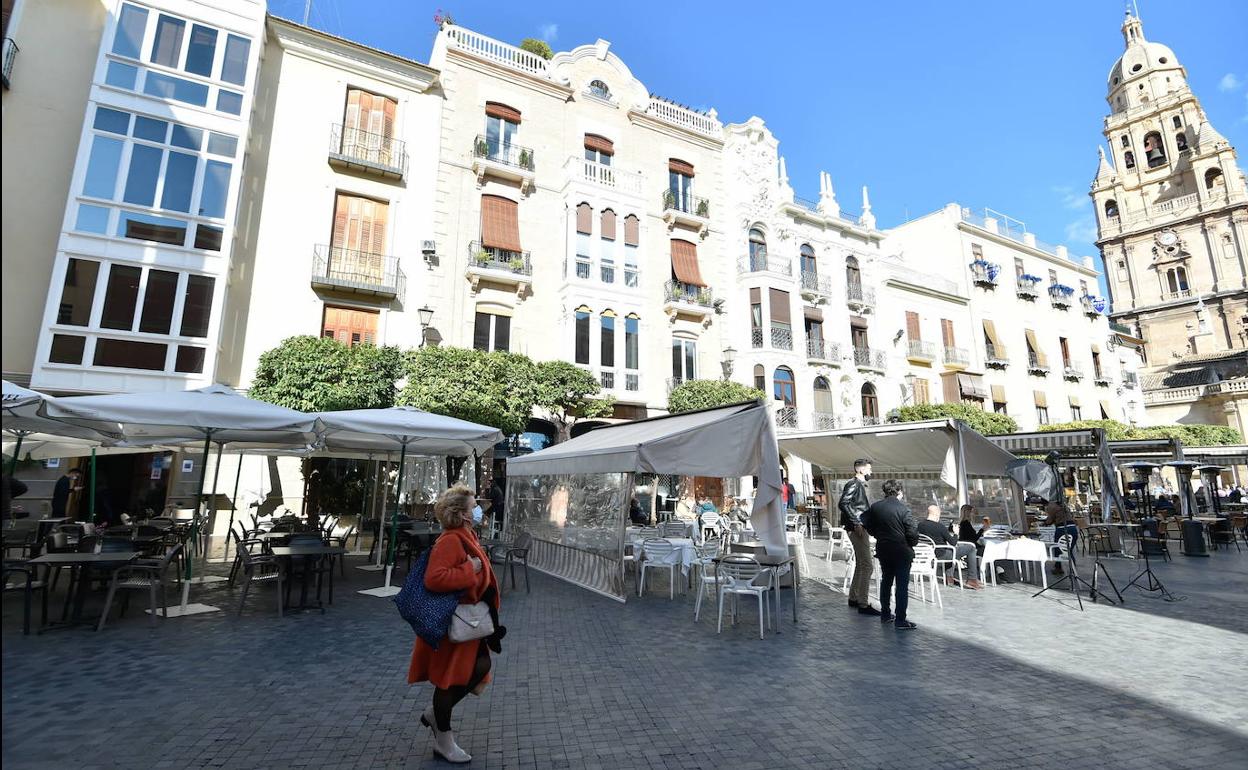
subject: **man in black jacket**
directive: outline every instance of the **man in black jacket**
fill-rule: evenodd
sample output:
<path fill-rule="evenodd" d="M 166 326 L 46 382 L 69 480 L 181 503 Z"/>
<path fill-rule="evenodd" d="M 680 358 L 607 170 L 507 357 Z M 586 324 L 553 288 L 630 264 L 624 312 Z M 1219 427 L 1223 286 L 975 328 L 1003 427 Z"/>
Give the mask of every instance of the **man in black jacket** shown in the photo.
<path fill-rule="evenodd" d="M 918 543 L 918 530 L 909 508 L 901 502 L 902 484 L 896 480 L 888 480 L 883 485 L 884 498 L 871 506 L 862 516 L 862 524 L 870 535 L 876 539 L 876 554 L 881 566 L 881 578 L 880 593 L 882 622 L 893 621 L 896 629 L 911 630 L 918 626 L 906 619 L 910 570 L 914 555 L 913 546 Z M 890 591 L 895 587 L 895 616 L 889 612 Z"/>
<path fill-rule="evenodd" d="M 861 522 L 861 516 L 868 508 L 867 488 L 866 483 L 871 477 L 871 462 L 867 458 L 854 461 L 855 476 L 845 484 L 838 505 L 841 526 L 847 531 L 855 558 L 854 572 L 850 586 L 848 605 L 857 608 L 860 614 L 879 615 L 879 611 L 869 605 L 869 588 L 872 569 L 870 545 L 868 535 Z"/>

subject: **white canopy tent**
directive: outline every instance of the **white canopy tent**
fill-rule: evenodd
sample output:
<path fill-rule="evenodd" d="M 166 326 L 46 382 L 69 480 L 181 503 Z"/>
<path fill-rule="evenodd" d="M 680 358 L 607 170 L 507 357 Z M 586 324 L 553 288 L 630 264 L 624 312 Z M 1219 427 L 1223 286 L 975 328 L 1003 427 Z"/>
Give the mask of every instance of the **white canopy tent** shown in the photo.
<path fill-rule="evenodd" d="M 1006 478 L 1006 464 L 1017 459 L 959 420 L 942 419 L 805 433 L 787 434 L 780 440 L 780 449 L 826 469 L 842 469 L 848 477 L 856 459 L 871 459 L 875 477 L 937 474 L 940 480 L 956 490 L 957 505 L 968 503 L 969 477 Z M 1018 528 L 1023 525 L 1021 504 L 1007 507 L 1011 525 Z"/>
<path fill-rule="evenodd" d="M 758 477 L 751 523 L 770 554 L 788 554 L 781 498 L 779 457 L 771 415 L 762 402 L 752 402 L 598 428 L 559 445 L 507 461 L 508 483 L 505 529 L 513 536 L 530 529 L 518 511 L 537 506 L 548 537 L 563 536 L 579 516 L 592 516 L 596 547 L 549 541 L 530 530 L 536 543 L 529 556 L 534 567 L 621 600 L 623 596 L 621 573 L 624 532 L 633 474 L 663 474 L 712 477 Z M 584 478 L 610 475 L 619 477 L 603 487 L 624 492 L 603 496 L 613 510 L 579 511 L 566 509 L 569 495 L 593 486 Z M 581 477 L 544 485 L 537 477 Z M 532 481 L 526 489 L 539 496 L 522 500 L 521 483 Z M 552 498 L 561 502 L 552 506 Z"/>
<path fill-rule="evenodd" d="M 1061 431 L 1043 431 L 1019 433 L 988 437 L 989 441 L 1001 448 L 1022 457 L 1041 459 L 1053 452 L 1057 453 L 1059 467 L 1086 467 L 1095 469 L 1100 474 L 1100 499 L 1102 521 L 1110 521 L 1112 509 L 1116 507 L 1122 520 L 1126 520 L 1126 511 L 1118 481 L 1116 461 L 1103 429 L 1091 428 Z"/>

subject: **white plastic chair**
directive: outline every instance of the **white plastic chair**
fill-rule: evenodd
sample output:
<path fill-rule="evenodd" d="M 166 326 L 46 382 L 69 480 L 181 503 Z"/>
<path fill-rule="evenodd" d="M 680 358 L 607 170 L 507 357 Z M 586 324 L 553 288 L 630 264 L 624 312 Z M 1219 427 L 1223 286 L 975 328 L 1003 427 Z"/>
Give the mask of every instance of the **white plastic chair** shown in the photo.
<path fill-rule="evenodd" d="M 957 546 L 942 542 L 938 544 L 931 538 L 925 535 L 919 535 L 920 543 L 930 544 L 935 555 L 937 567 L 942 577 L 946 577 L 950 567 L 956 569 L 958 582 L 961 590 L 965 590 L 963 574 L 967 567 L 963 558 L 957 556 Z"/>
<path fill-rule="evenodd" d="M 1046 572 L 1049 563 L 1057 564 L 1068 570 L 1072 569 L 1070 556 L 1071 544 L 1071 539 L 1070 535 L 1063 535 L 1054 543 L 1050 544 L 1049 553 L 1042 568 L 1042 574 Z M 1047 588 L 1047 574 L 1044 581 Z"/>
<path fill-rule="evenodd" d="M 828 550 L 825 556 L 826 561 L 831 562 L 833 557 L 833 552 L 838 548 L 853 548 L 848 541 L 847 532 L 841 527 L 829 527 L 829 543 Z"/>
<path fill-rule="evenodd" d="M 719 584 L 717 633 L 722 632 L 722 620 L 725 595 L 733 595 L 732 619 L 735 624 L 736 617 L 736 599 L 743 595 L 756 597 L 758 603 L 760 639 L 765 637 L 765 626 L 768 622 L 770 601 L 768 597 L 772 581 L 771 570 L 762 568 L 752 556 L 734 555 L 723 559 L 719 565 Z"/>
<path fill-rule="evenodd" d="M 688 536 L 688 524 L 682 520 L 672 520 L 663 523 L 658 529 L 657 537 L 670 538 L 670 537 L 683 538 Z"/>
<path fill-rule="evenodd" d="M 677 546 L 665 539 L 649 539 L 642 543 L 638 592 L 639 598 L 644 593 L 647 570 L 665 569 L 669 571 L 670 576 L 669 587 L 669 599 L 674 599 L 674 591 L 676 583 L 676 570 L 681 566 Z"/>
<path fill-rule="evenodd" d="M 706 512 L 701 515 L 702 522 L 701 527 L 701 537 L 704 539 L 718 536 L 721 518 L 720 514 L 712 512 Z"/>
<path fill-rule="evenodd" d="M 698 557 L 694 566 L 696 571 L 695 577 L 698 593 L 695 603 L 695 622 L 700 618 L 700 607 L 704 596 L 708 591 L 714 596 L 715 588 L 717 581 L 715 573 L 715 564 L 712 560 L 719 554 L 721 547 L 721 540 L 712 539 L 694 547 Z"/>
<path fill-rule="evenodd" d="M 920 541 L 914 548 L 915 555 L 911 567 L 910 578 L 919 582 L 920 594 L 923 601 L 929 601 L 925 589 L 925 583 L 930 582 L 935 603 L 943 609 L 943 602 L 940 595 L 937 571 L 937 561 L 934 547 L 930 539 L 926 543 L 922 541 L 923 535 Z"/>

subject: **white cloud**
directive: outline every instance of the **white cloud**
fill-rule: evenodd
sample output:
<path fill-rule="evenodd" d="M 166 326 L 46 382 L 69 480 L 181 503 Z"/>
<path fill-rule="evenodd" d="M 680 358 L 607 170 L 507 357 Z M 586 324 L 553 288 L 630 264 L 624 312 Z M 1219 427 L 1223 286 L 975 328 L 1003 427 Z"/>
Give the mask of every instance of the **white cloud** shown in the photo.
<path fill-rule="evenodd" d="M 1065 228 L 1065 241 L 1073 243 L 1090 243 L 1095 242 L 1097 235 L 1097 228 L 1095 218 L 1089 214 L 1067 224 Z"/>
<path fill-rule="evenodd" d="M 541 39 L 549 43 L 554 42 L 558 36 L 558 23 L 544 23 L 539 26 L 539 35 Z"/>
<path fill-rule="evenodd" d="M 1237 90 L 1245 84 L 1234 72 L 1227 72 L 1220 80 L 1218 84 L 1219 90 L 1225 92 L 1232 92 Z"/>
<path fill-rule="evenodd" d="M 1054 186 L 1050 190 L 1059 197 L 1062 207 L 1069 210 L 1078 210 L 1083 209 L 1088 205 L 1089 199 L 1086 193 L 1080 192 L 1069 186 Z"/>

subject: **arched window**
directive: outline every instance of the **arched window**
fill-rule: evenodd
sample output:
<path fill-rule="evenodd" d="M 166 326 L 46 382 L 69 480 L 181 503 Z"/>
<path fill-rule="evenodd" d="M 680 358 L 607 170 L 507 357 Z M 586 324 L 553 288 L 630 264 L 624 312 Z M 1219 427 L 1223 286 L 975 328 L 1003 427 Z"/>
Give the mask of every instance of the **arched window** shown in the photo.
<path fill-rule="evenodd" d="M 585 159 L 606 166 L 610 166 L 614 152 L 613 142 L 603 136 L 594 134 L 585 134 L 584 139 Z"/>
<path fill-rule="evenodd" d="M 808 244 L 802 244 L 799 250 L 801 263 L 801 270 L 804 276 L 807 274 L 813 276 L 817 275 L 817 264 L 814 248 Z"/>
<path fill-rule="evenodd" d="M 637 370 L 639 366 L 639 316 L 635 313 L 630 313 L 625 319 L 625 368 L 629 370 Z M 626 375 L 626 390 L 637 390 L 637 374 Z"/>
<path fill-rule="evenodd" d="M 861 275 L 858 260 L 853 255 L 846 257 L 846 283 L 850 291 L 856 290 L 861 294 Z"/>
<path fill-rule="evenodd" d="M 754 365 L 753 374 L 754 387 L 761 391 L 766 391 L 766 381 L 765 368 L 760 364 Z"/>
<path fill-rule="evenodd" d="M 590 94 L 600 98 L 610 100 L 611 94 L 608 86 L 601 80 L 595 79 L 589 83 L 588 90 Z"/>
<path fill-rule="evenodd" d="M 1175 139 L 1176 147 L 1180 152 L 1188 150 L 1188 143 L 1184 132 L 1180 131 L 1175 134 Z"/>
<path fill-rule="evenodd" d="M 1110 199 L 1105 202 L 1104 209 L 1107 217 L 1118 217 L 1119 214 L 1118 206 L 1115 199 Z"/>
<path fill-rule="evenodd" d="M 616 314 L 611 309 L 603 311 L 600 317 L 600 365 L 604 368 L 613 368 L 615 364 L 615 340 Z M 610 383 L 607 381 L 604 373 L 603 387 L 614 387 L 614 376 L 612 375 Z"/>
<path fill-rule="evenodd" d="M 591 310 L 583 304 L 574 311 L 575 363 L 588 365 L 590 361 L 590 320 Z"/>
<path fill-rule="evenodd" d="M 786 407 L 796 407 L 796 391 L 794 374 L 788 367 L 782 366 L 774 370 L 774 386 L 773 390 L 775 399 L 783 402 Z"/>
<path fill-rule="evenodd" d="M 1134 157 L 1133 152 L 1127 150 L 1124 154 L 1124 164 L 1125 168 L 1130 169 L 1135 168 L 1135 161 Z"/>
<path fill-rule="evenodd" d="M 750 267 L 751 271 L 758 271 L 767 269 L 767 246 L 765 237 L 762 231 L 756 228 L 749 229 L 749 251 Z"/>
<path fill-rule="evenodd" d="M 1165 164 L 1167 159 L 1165 150 L 1161 135 L 1157 132 L 1150 132 L 1144 136 L 1144 146 L 1148 168 L 1154 168 Z"/>
<path fill-rule="evenodd" d="M 1211 190 L 1223 187 L 1225 182 L 1221 169 L 1213 168 L 1207 171 L 1204 177 L 1206 189 Z"/>
<path fill-rule="evenodd" d="M 816 414 L 830 415 L 834 411 L 832 395 L 829 382 L 825 377 L 820 376 L 815 378 L 813 386 L 813 402 L 814 410 Z"/>
<path fill-rule="evenodd" d="M 865 383 L 861 389 L 861 412 L 864 424 L 874 424 L 878 422 L 879 418 L 879 410 L 877 397 L 875 387 L 870 383 Z"/>
<path fill-rule="evenodd" d="M 588 235 L 592 233 L 592 218 L 593 210 L 591 205 L 587 202 L 580 202 L 576 208 L 576 224 L 577 232 L 581 234 Z"/>

